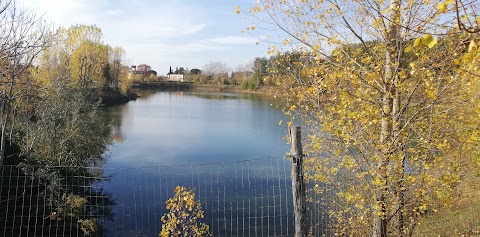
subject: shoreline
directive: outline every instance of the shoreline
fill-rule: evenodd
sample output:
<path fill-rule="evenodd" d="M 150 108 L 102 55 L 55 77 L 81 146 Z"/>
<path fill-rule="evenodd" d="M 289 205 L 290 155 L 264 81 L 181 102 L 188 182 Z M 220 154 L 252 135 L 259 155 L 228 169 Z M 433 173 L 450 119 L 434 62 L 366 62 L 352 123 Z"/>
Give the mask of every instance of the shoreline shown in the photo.
<path fill-rule="evenodd" d="M 194 85 L 193 87 L 193 91 L 212 92 L 233 92 L 246 93 L 261 94 L 268 95 L 268 93 L 271 88 L 269 87 L 260 87 L 259 89 L 255 90 L 246 90 L 241 88 L 241 86 L 223 85 L 222 85 L 201 84 L 198 85 Z"/>
<path fill-rule="evenodd" d="M 126 104 L 131 101 L 134 101 L 142 97 L 139 93 L 135 93 L 134 90 L 143 91 L 153 90 L 166 91 L 183 91 L 206 92 L 225 92 L 246 93 L 268 95 L 272 87 L 261 87 L 256 90 L 247 90 L 243 89 L 238 85 L 223 85 L 201 84 L 188 83 L 176 82 L 164 82 L 162 83 L 146 83 L 136 84 L 132 86 L 132 91 L 125 95 L 118 92 L 106 94 L 100 96 L 102 100 L 102 107 L 109 107 Z"/>
<path fill-rule="evenodd" d="M 132 92 L 130 92 L 126 95 L 119 93 L 121 92 L 117 92 L 115 93 L 104 95 L 100 95 L 102 105 L 100 106 L 105 108 L 114 106 L 126 104 L 131 101 L 135 101 L 139 97 L 136 93 Z"/>

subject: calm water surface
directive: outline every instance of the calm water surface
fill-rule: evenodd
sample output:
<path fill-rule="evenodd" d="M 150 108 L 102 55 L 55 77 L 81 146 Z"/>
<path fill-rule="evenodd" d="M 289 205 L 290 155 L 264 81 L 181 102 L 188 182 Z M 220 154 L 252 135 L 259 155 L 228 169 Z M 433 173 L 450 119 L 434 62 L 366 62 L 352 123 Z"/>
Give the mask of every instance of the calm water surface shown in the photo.
<path fill-rule="evenodd" d="M 117 142 L 110 147 L 107 167 L 136 167 L 156 165 L 175 165 L 220 162 L 228 162 L 256 158 L 285 155 L 289 147 L 282 138 L 286 135 L 287 127 L 279 125 L 279 121 L 286 119 L 281 110 L 271 105 L 272 101 L 261 95 L 253 94 L 221 93 L 171 92 L 159 92 L 121 106 L 110 108 L 107 112 L 117 124 L 114 133 Z"/>
<path fill-rule="evenodd" d="M 287 120 L 282 111 L 271 105 L 272 101 L 260 95 L 235 93 L 163 92 L 150 92 L 145 94 L 141 94 L 142 98 L 124 105 L 110 108 L 105 112 L 105 116 L 114 122 L 113 136 L 116 142 L 109 148 L 105 174 L 111 177 L 109 181 L 102 184 L 105 191 L 111 194 L 116 203 L 112 208 L 113 219 L 103 224 L 110 236 L 157 236 L 161 228 L 160 218 L 165 212 L 165 201 L 173 195 L 173 190 L 176 185 L 193 187 L 205 211 L 205 222 L 209 224 L 215 236 L 289 236 L 291 232 L 291 194 L 288 162 L 281 158 L 270 159 L 265 157 L 284 157 L 289 148 L 284 139 L 287 128 L 278 122 Z"/>

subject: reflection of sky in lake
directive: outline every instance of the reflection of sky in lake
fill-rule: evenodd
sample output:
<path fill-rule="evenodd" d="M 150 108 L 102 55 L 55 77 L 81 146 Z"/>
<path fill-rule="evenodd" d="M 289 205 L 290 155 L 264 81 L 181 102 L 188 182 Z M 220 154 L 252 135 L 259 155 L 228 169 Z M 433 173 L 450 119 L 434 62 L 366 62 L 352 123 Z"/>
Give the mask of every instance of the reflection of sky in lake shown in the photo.
<path fill-rule="evenodd" d="M 290 163 L 282 158 L 290 148 L 282 138 L 286 135 L 286 127 L 277 125 L 279 120 L 287 120 L 281 111 L 271 106 L 271 101 L 259 95 L 251 94 L 179 92 L 159 92 L 122 106 L 111 108 L 105 114 L 116 123 L 115 136 L 121 136 L 117 143 L 110 147 L 108 155 L 110 159 L 106 165 L 106 174 L 113 175 L 111 181 L 104 184 L 105 191 L 111 193 L 117 204 L 113 209 L 115 216 L 115 221 L 106 224 L 112 236 L 130 236 L 134 233 L 139 236 L 157 236 L 161 228 L 161 217 L 165 211 L 165 201 L 173 195 L 173 190 L 176 185 L 194 187 L 205 211 L 205 221 L 213 230 L 215 236 L 291 236 L 293 222 L 291 196 Z M 241 160 L 261 158 L 246 162 Z"/>
<path fill-rule="evenodd" d="M 268 156 L 283 156 L 289 148 L 285 141 L 281 139 L 286 133 L 286 127 L 277 125 L 279 120 L 287 120 L 281 111 L 270 106 L 271 102 L 256 94 L 166 92 L 160 92 L 146 98 L 113 108 L 109 110 L 110 115 L 115 119 L 121 120 L 119 129 L 123 135 L 123 142 L 112 146 L 109 151 L 111 158 L 107 167 L 134 167 L 156 165 L 170 165 L 191 164 L 235 161 Z"/>

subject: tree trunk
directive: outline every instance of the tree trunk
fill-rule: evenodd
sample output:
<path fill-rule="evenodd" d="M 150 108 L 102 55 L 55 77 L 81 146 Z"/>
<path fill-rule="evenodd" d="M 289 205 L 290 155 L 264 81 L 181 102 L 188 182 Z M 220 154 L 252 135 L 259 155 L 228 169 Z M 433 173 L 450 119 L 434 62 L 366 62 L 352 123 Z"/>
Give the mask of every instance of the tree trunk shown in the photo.
<path fill-rule="evenodd" d="M 0 165 L 3 165 L 5 157 L 5 135 L 4 130 L 5 132 L 5 126 L 2 126 L 1 130 L 0 149 Z"/>
<path fill-rule="evenodd" d="M 6 129 L 8 119 L 8 115 L 9 111 L 7 111 L 5 103 L 7 103 L 8 102 L 3 102 L 2 105 L 0 117 L 0 127 L 1 125 L 0 132 L 0 165 L 3 165 L 5 159 L 5 155 L 6 133 Z"/>
<path fill-rule="evenodd" d="M 397 180 L 394 187 L 395 201 L 395 205 L 394 209 L 395 211 L 393 219 L 393 233 L 395 236 L 402 237 L 404 236 L 404 211 L 403 209 L 405 205 L 405 186 L 404 182 L 405 174 L 405 156 L 403 153 L 403 145 L 401 142 L 400 130 L 402 125 L 400 119 L 402 111 L 400 111 L 400 92 L 396 88 L 393 102 L 393 106 L 392 113 L 394 117 L 393 122 L 393 146 L 396 151 L 399 155 L 395 157 L 395 163 L 394 165 L 396 178 Z M 398 81 L 398 77 L 395 81 L 396 85 Z"/>
<path fill-rule="evenodd" d="M 383 80 L 384 88 L 382 96 L 382 107 L 381 126 L 380 143 L 383 146 L 381 156 L 378 162 L 377 175 L 381 178 L 383 187 L 378 187 L 376 194 L 372 237 L 387 237 L 387 213 L 390 208 L 386 205 L 391 202 L 387 201 L 388 190 L 388 185 L 392 177 L 389 176 L 388 167 L 391 162 L 392 152 L 394 152 L 395 135 L 394 132 L 394 126 L 398 126 L 395 117 L 394 110 L 399 111 L 399 101 L 395 100 L 397 92 L 397 73 L 395 69 L 398 65 L 400 55 L 398 54 L 400 41 L 400 19 L 401 0 L 395 0 L 392 4 L 392 9 L 390 13 L 390 21 L 389 26 L 386 30 L 385 35 L 385 40 L 386 46 L 384 76 Z"/>
<path fill-rule="evenodd" d="M 377 188 L 374 206 L 375 213 L 374 214 L 373 232 L 372 237 L 386 237 L 387 225 L 387 205 L 386 200 L 388 175 L 387 174 L 387 168 L 389 161 L 388 141 L 391 134 L 391 116 L 392 107 L 391 84 L 387 76 L 391 75 L 391 70 L 387 66 L 385 69 L 385 77 L 384 81 L 385 83 L 384 92 L 382 96 L 382 110 L 381 127 L 380 142 L 384 147 L 382 150 L 382 155 L 378 162 L 377 175 L 381 177 L 383 187 L 377 187 Z M 391 64 L 389 56 L 387 52 L 386 61 L 386 65 Z"/>

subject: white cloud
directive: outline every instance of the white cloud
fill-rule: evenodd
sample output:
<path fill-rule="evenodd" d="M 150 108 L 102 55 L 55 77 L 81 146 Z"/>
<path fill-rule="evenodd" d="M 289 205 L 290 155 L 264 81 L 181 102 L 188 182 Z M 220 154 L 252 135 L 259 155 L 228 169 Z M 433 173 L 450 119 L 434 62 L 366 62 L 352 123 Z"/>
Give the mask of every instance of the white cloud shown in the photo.
<path fill-rule="evenodd" d="M 190 26 L 187 28 L 181 30 L 183 30 L 182 34 L 184 35 L 188 35 L 193 34 L 199 32 L 204 29 L 207 25 L 205 24 L 198 24 L 196 25 Z"/>
<path fill-rule="evenodd" d="M 148 4 L 137 0 L 133 6 L 131 2 L 125 4 L 111 0 L 19 0 L 26 8 L 33 9 L 40 14 L 45 13 L 45 18 L 52 21 L 58 26 L 68 27 L 77 24 L 95 24 L 101 26 L 106 29 L 112 27 L 120 30 L 111 31 L 113 38 L 126 35 L 130 32 L 138 37 L 151 37 L 151 35 L 159 35 L 163 37 L 178 37 L 193 34 L 202 31 L 207 25 L 203 23 L 199 23 L 193 10 L 177 4 L 171 7 L 166 4 Z M 179 13 L 181 8 L 182 15 Z"/>
<path fill-rule="evenodd" d="M 124 0 L 17 0 L 25 7 L 35 10 L 39 15 L 45 13 L 45 18 L 57 26 L 68 27 L 75 24 L 96 25 L 102 29 L 105 42 L 113 46 L 120 46 L 124 48 L 132 64 L 148 63 L 161 73 L 170 65 L 193 67 L 200 67 L 209 61 L 224 61 L 233 66 L 237 65 L 239 60 L 246 61 L 250 58 L 253 59 L 256 55 L 264 53 L 265 49 L 253 48 L 260 39 L 251 36 L 239 35 L 242 27 L 238 27 L 238 31 L 235 30 L 237 22 L 226 16 L 229 12 L 236 17 L 232 7 L 218 4 L 216 9 L 207 6 L 203 7 L 193 0 L 138 0 L 134 1 Z"/>
<path fill-rule="evenodd" d="M 88 12 L 89 6 L 85 1 L 73 0 L 19 0 L 26 8 L 34 10 L 39 14 L 45 14 L 45 18 L 52 21 L 56 24 L 73 24 L 79 20 L 83 20 L 89 17 L 85 12 Z"/>
<path fill-rule="evenodd" d="M 104 13 L 104 16 L 119 16 L 123 14 L 125 14 L 123 10 L 119 9 L 108 9 L 110 10 L 106 10 Z"/>
<path fill-rule="evenodd" d="M 223 37 L 218 37 L 200 41 L 201 42 L 213 44 L 232 45 L 250 45 L 254 44 L 260 40 L 255 37 L 235 36 L 225 36 Z"/>

